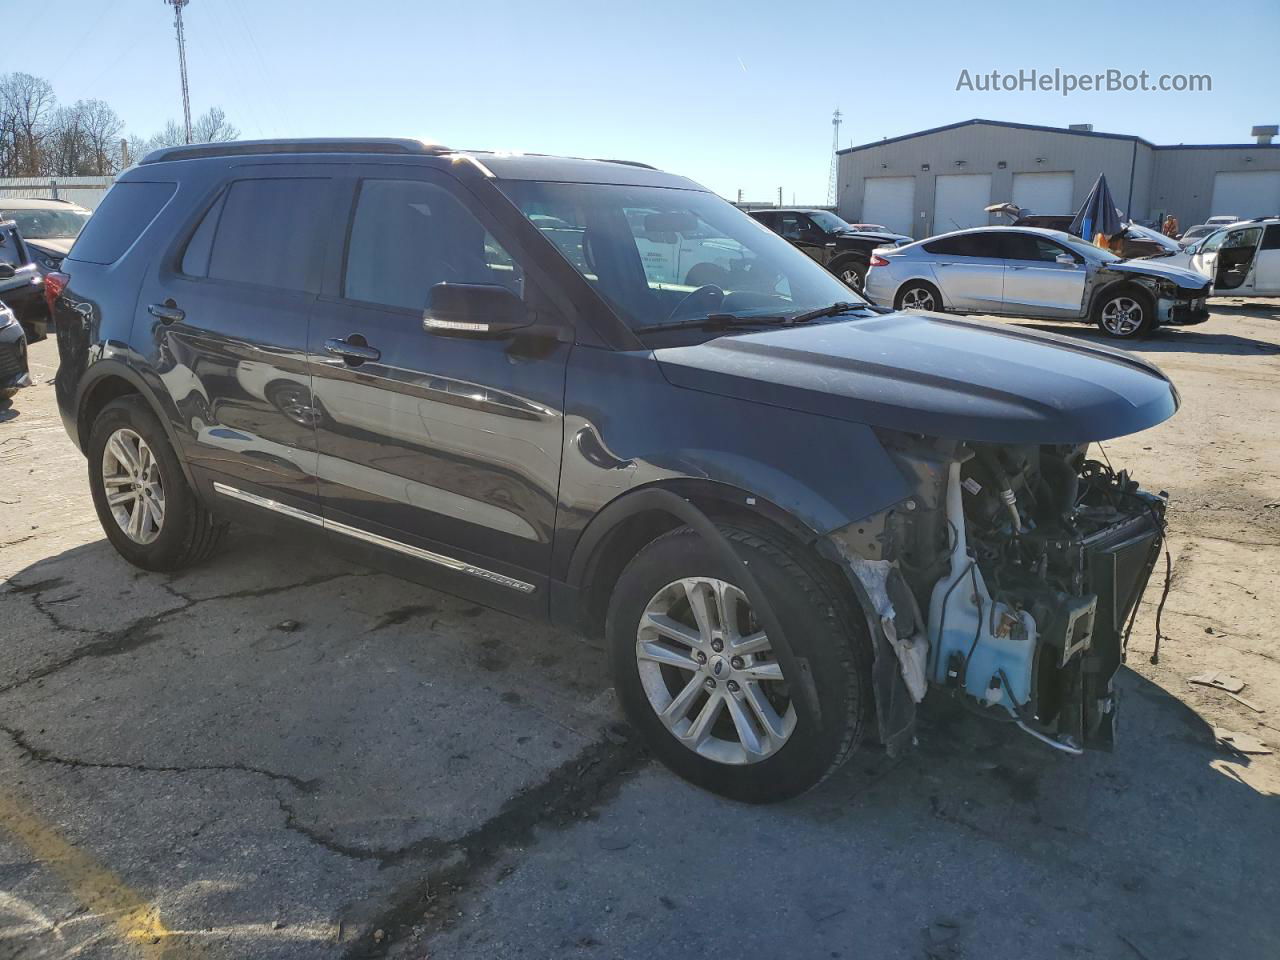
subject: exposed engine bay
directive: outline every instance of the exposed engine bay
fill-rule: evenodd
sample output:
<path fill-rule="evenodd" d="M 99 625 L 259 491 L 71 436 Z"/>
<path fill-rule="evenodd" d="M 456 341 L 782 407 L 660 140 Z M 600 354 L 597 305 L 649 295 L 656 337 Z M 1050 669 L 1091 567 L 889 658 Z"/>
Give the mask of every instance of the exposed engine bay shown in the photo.
<path fill-rule="evenodd" d="M 919 495 L 880 516 L 841 531 L 835 545 L 880 614 L 880 628 L 913 701 L 922 699 L 926 683 L 952 690 L 981 712 L 1008 720 L 1057 749 L 1077 754 L 1086 747 L 1108 748 L 1115 736 L 1116 703 L 1112 680 L 1122 660 L 1127 631 L 1163 542 L 1165 498 L 1142 491 L 1126 473 L 1087 456 L 1088 445 L 953 445 L 896 437 L 893 444 L 901 465 L 915 473 Z M 894 709 L 878 686 L 878 711 L 887 744 L 901 727 L 902 696 Z M 877 650 L 878 685 L 884 683 L 882 652 Z"/>

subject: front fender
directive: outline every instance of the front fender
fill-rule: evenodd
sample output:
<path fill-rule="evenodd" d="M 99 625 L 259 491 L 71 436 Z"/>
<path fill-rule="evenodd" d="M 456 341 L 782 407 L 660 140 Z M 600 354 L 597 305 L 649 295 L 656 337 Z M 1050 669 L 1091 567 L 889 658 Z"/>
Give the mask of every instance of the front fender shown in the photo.
<path fill-rule="evenodd" d="M 583 531 L 619 496 L 652 485 L 702 482 L 771 504 L 817 537 L 881 510 L 911 495 L 909 483 L 870 427 L 821 415 L 670 384 L 649 354 L 578 350 L 571 359 L 568 377 L 560 493 L 552 577 L 568 582 L 567 571 Z"/>

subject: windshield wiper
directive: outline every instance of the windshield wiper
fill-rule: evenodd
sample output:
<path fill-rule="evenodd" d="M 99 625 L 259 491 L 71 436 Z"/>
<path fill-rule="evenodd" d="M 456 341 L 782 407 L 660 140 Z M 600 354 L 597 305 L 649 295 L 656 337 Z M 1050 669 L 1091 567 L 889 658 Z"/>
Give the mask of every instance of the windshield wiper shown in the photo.
<path fill-rule="evenodd" d="M 826 307 L 794 315 L 741 316 L 730 314 L 712 314 L 705 317 L 644 326 L 635 329 L 637 333 L 659 332 L 677 329 L 726 329 L 731 327 L 761 325 L 778 325 L 789 326 L 836 315 L 854 310 L 871 309 L 869 305 L 849 302 L 838 302 Z"/>
<path fill-rule="evenodd" d="M 739 316 L 731 314 L 713 314 L 703 317 L 643 326 L 636 328 L 636 333 L 658 332 L 679 329 L 726 329 L 733 326 L 772 325 L 787 323 L 790 318 L 783 316 Z"/>
<path fill-rule="evenodd" d="M 869 305 L 864 303 L 844 302 L 836 302 L 830 306 L 794 315 L 786 319 L 785 323 L 792 324 L 804 323 L 814 320 L 837 315 L 855 310 L 869 309 Z"/>

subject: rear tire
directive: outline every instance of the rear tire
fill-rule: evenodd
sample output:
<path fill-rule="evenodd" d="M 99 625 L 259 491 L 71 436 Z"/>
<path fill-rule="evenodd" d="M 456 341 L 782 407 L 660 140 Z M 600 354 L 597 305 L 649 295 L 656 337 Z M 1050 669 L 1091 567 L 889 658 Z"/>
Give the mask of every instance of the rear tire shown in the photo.
<path fill-rule="evenodd" d="M 1135 287 L 1122 287 L 1105 293 L 1094 303 L 1093 320 L 1103 334 L 1114 339 L 1133 340 L 1146 337 L 1155 326 L 1155 302 L 1147 292 Z"/>
<path fill-rule="evenodd" d="M 864 622 L 813 557 L 784 543 L 772 531 L 723 525 L 719 529 L 750 568 L 773 609 L 795 656 L 807 662 L 820 707 L 820 726 L 791 698 L 801 696 L 788 680 L 738 583 L 740 571 L 690 527 L 678 528 L 645 546 L 622 572 L 611 597 L 605 626 L 612 669 L 621 704 L 657 757 L 677 774 L 704 788 L 736 800 L 761 803 L 791 798 L 815 786 L 844 762 L 861 740 L 870 702 L 871 649 Z M 694 598 L 702 608 L 709 629 L 701 629 Z"/>
<path fill-rule="evenodd" d="M 219 545 L 229 525 L 214 518 L 195 495 L 155 413 L 140 395 L 121 397 L 107 405 L 93 422 L 87 446 L 89 481 L 94 504 L 106 535 L 120 555 L 136 566 L 153 571 L 173 571 L 205 560 Z"/>
<path fill-rule="evenodd" d="M 926 281 L 918 280 L 911 280 L 902 285 L 895 296 L 895 309 L 901 310 L 908 309 L 915 309 L 932 312 L 937 312 L 943 310 L 943 303 L 940 293 L 936 287 Z"/>

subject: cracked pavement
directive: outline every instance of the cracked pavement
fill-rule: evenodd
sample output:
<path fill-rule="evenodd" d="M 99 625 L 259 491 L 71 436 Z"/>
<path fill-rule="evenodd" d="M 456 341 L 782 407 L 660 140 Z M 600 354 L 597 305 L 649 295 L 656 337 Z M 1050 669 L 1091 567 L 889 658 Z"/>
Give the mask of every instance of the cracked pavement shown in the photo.
<path fill-rule="evenodd" d="M 1280 454 L 1273 433 L 1280 410 L 1280 304 L 1215 301 L 1208 325 L 1166 333 L 1139 346 L 1177 381 L 1185 406 L 1170 423 L 1106 445 L 1110 457 L 1153 488 L 1170 490 L 1173 573 L 1159 664 L 1150 664 L 1160 570 L 1142 603 L 1123 677 L 1122 741 L 1114 754 L 1069 758 L 939 701 L 925 711 L 916 752 L 892 762 L 871 746 L 821 788 L 793 803 L 759 809 L 731 804 L 683 784 L 647 758 L 619 721 L 599 644 L 506 616 L 293 543 L 240 530 L 208 565 L 168 577 L 129 568 L 104 541 L 88 498 L 84 462 L 64 435 L 53 404 L 54 342 L 32 347 L 33 385 L 0 416 L 0 958 L 672 957 L 756 951 L 768 956 L 917 958 L 1004 957 L 1270 958 L 1280 954 L 1280 923 L 1271 907 L 1280 893 L 1280 766 L 1275 757 L 1225 754 L 1214 742 L 1214 725 L 1250 734 L 1280 749 L 1280 659 L 1274 625 L 1280 617 Z M 1239 675 L 1259 712 L 1186 678 L 1209 669 Z M 1092 336 L 1077 325 L 1054 331 Z"/>

